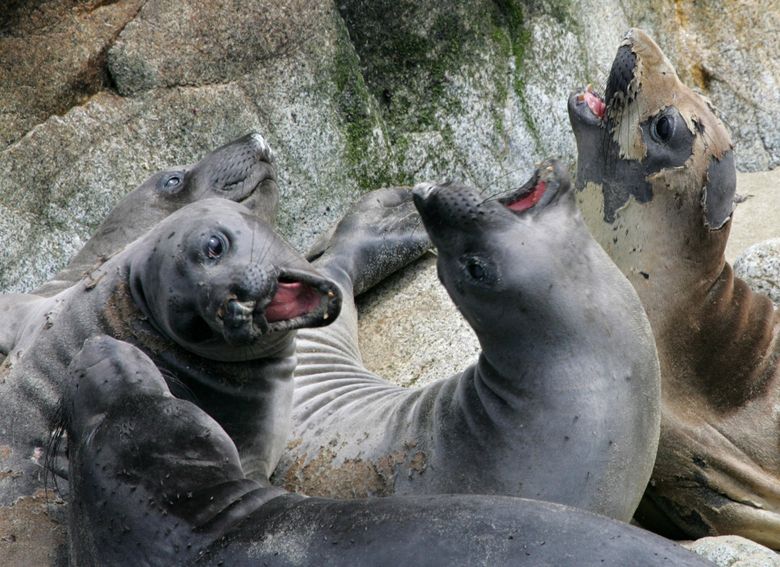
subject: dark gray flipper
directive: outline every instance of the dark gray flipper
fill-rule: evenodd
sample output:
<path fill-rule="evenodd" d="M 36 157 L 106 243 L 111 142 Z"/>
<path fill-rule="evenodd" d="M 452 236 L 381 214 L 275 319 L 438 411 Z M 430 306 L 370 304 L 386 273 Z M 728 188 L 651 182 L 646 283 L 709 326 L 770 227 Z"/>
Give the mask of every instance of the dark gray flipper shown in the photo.
<path fill-rule="evenodd" d="M 369 193 L 359 200 L 342 219 L 319 239 L 307 254 L 307 259 L 316 263 L 318 268 L 328 271 L 343 285 L 351 284 L 354 296 L 359 295 L 386 277 L 420 257 L 432 246 L 413 203 L 411 192 L 408 188 L 384 188 Z"/>

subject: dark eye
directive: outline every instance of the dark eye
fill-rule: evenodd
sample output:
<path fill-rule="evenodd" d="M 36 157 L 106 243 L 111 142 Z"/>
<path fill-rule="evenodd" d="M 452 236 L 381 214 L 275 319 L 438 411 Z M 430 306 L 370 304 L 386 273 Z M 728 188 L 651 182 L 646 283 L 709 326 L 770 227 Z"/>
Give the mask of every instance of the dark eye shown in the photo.
<path fill-rule="evenodd" d="M 662 115 L 655 121 L 654 125 L 655 137 L 662 142 L 667 142 L 671 139 L 674 129 L 673 118 L 667 115 Z"/>
<path fill-rule="evenodd" d="M 206 245 L 206 253 L 208 257 L 212 259 L 216 259 L 222 256 L 225 250 L 226 246 L 224 239 L 216 235 L 212 235 L 209 239 Z"/>
<path fill-rule="evenodd" d="M 466 269 L 470 277 L 471 277 L 475 280 L 480 281 L 485 278 L 486 272 L 484 265 L 478 260 L 474 259 L 469 259 L 466 263 Z"/>

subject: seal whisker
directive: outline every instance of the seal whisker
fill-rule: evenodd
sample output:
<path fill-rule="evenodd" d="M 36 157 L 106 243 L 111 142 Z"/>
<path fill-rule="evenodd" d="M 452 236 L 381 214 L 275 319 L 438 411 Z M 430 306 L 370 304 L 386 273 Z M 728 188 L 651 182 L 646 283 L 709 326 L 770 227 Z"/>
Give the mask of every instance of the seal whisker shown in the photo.
<path fill-rule="evenodd" d="M 54 488 L 54 494 L 61 496 L 63 495 L 57 480 L 58 475 L 67 478 L 67 472 L 61 469 L 58 463 L 61 453 L 62 442 L 65 436 L 67 415 L 64 410 L 64 406 L 61 401 L 55 410 L 53 420 L 54 427 L 48 440 L 44 456 L 43 471 L 43 483 L 45 498 L 48 503 L 49 485 L 49 480 L 52 480 Z"/>

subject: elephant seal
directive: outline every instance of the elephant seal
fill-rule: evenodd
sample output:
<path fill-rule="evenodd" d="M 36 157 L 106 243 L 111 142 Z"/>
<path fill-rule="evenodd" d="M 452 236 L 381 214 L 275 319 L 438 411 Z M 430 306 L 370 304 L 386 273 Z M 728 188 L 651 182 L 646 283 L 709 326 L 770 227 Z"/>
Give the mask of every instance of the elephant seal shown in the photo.
<path fill-rule="evenodd" d="M 314 265 L 338 282 L 346 299 L 339 320 L 325 330 L 301 330 L 297 350 L 292 439 L 272 480 L 286 488 L 312 495 L 346 498 L 374 495 L 464 493 L 522 496 L 576 506 L 623 520 L 630 520 L 652 470 L 659 430 L 660 378 L 653 337 L 635 292 L 588 233 L 576 209 L 566 173 L 558 163 L 546 163 L 523 188 L 499 199 L 488 199 L 466 185 L 423 185 L 414 190 L 415 204 L 438 251 L 438 272 L 444 286 L 479 338 L 482 349 L 478 362 L 461 373 L 416 390 L 394 386 L 363 368 L 357 346 L 355 306 L 350 300 L 358 264 L 349 262 L 355 243 L 367 242 L 377 220 L 358 211 L 335 230 L 330 247 Z"/>
<path fill-rule="evenodd" d="M 592 233 L 635 287 L 647 312 L 657 342 L 663 385 L 661 440 L 654 472 L 637 517 L 645 526 L 671 536 L 694 538 L 710 535 L 738 534 L 774 548 L 780 548 L 780 319 L 769 298 L 754 293 L 734 275 L 724 258 L 736 186 L 732 145 L 728 133 L 708 102 L 681 83 L 669 61 L 645 31 L 631 29 L 619 48 L 609 76 L 604 101 L 592 92 L 577 93 L 569 100 L 569 110 L 579 152 L 577 172 L 578 201 Z"/>
<path fill-rule="evenodd" d="M 445 495 L 339 501 L 299 496 L 244 476 L 234 442 L 213 419 L 192 403 L 172 396 L 164 379 L 150 359 L 134 346 L 104 336 L 89 339 L 71 365 L 63 403 L 70 469 L 70 548 L 72 565 L 251 565 L 284 566 L 298 565 L 385 566 L 405 564 L 433 566 L 610 564 L 697 566 L 710 563 L 672 543 L 640 529 L 584 511 L 549 503 L 497 496 Z"/>
<path fill-rule="evenodd" d="M 84 341 L 95 334 L 108 334 L 131 342 L 145 351 L 163 371 L 177 393 L 197 401 L 232 436 L 241 453 L 244 470 L 250 477 L 265 478 L 271 473 L 286 442 L 290 426 L 289 407 L 293 389 L 292 370 L 295 365 L 295 329 L 309 325 L 326 325 L 335 319 L 340 307 L 340 293 L 335 283 L 319 274 L 266 224 L 244 206 L 225 199 L 206 199 L 181 208 L 72 287 L 48 299 L 34 296 L 0 296 L 0 310 L 19 332 L 0 335 L 0 349 L 9 355 L 0 367 L 0 447 L 0 471 L 0 504 L 7 505 L 41 487 L 40 468 L 34 456 L 45 449 L 63 390 L 67 366 Z M 262 437 L 271 429 L 275 438 Z"/>
<path fill-rule="evenodd" d="M 153 175 L 118 203 L 77 255 L 49 281 L 31 293 L 48 297 L 71 286 L 99 263 L 139 237 L 164 218 L 187 204 L 212 197 L 223 198 L 241 203 L 270 225 L 275 224 L 278 204 L 278 191 L 273 153 L 261 134 L 255 132 L 246 135 L 211 152 L 195 164 L 161 171 Z"/>

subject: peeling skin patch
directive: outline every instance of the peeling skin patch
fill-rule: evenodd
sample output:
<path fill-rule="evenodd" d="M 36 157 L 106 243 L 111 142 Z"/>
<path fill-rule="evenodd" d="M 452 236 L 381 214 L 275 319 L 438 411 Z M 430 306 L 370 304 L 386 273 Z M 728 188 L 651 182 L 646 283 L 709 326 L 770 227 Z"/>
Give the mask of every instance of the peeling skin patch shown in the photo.
<path fill-rule="evenodd" d="M 10 446 L 6 445 L 0 445 L 0 459 L 5 459 L 9 458 L 12 453 L 12 449 Z"/>
<path fill-rule="evenodd" d="M 67 565 L 67 527 L 65 515 L 66 507 L 62 500 L 54 498 L 52 493 L 39 490 L 34 495 L 21 498 L 11 506 L 0 506 L 0 561 L 4 566 L 53 565 Z"/>
<path fill-rule="evenodd" d="M 9 469 L 4 471 L 0 471 L 0 480 L 12 479 L 19 478 L 22 474 L 22 473 Z"/>
<path fill-rule="evenodd" d="M 418 451 L 409 459 L 410 450 L 399 450 L 373 461 L 358 458 L 346 459 L 339 465 L 334 465 L 337 455 L 332 444 L 327 447 L 322 447 L 317 455 L 311 459 L 305 454 L 298 458 L 289 468 L 283 478 L 283 486 L 287 490 L 313 496 L 346 499 L 389 496 L 395 494 L 395 482 L 399 473 L 405 473 L 410 477 L 423 474 L 427 468 L 428 458 L 424 452 Z M 301 439 L 290 441 L 295 446 L 300 445 Z M 407 449 L 413 449 L 416 444 L 407 444 Z M 404 466 L 408 459 L 408 467 Z"/>

